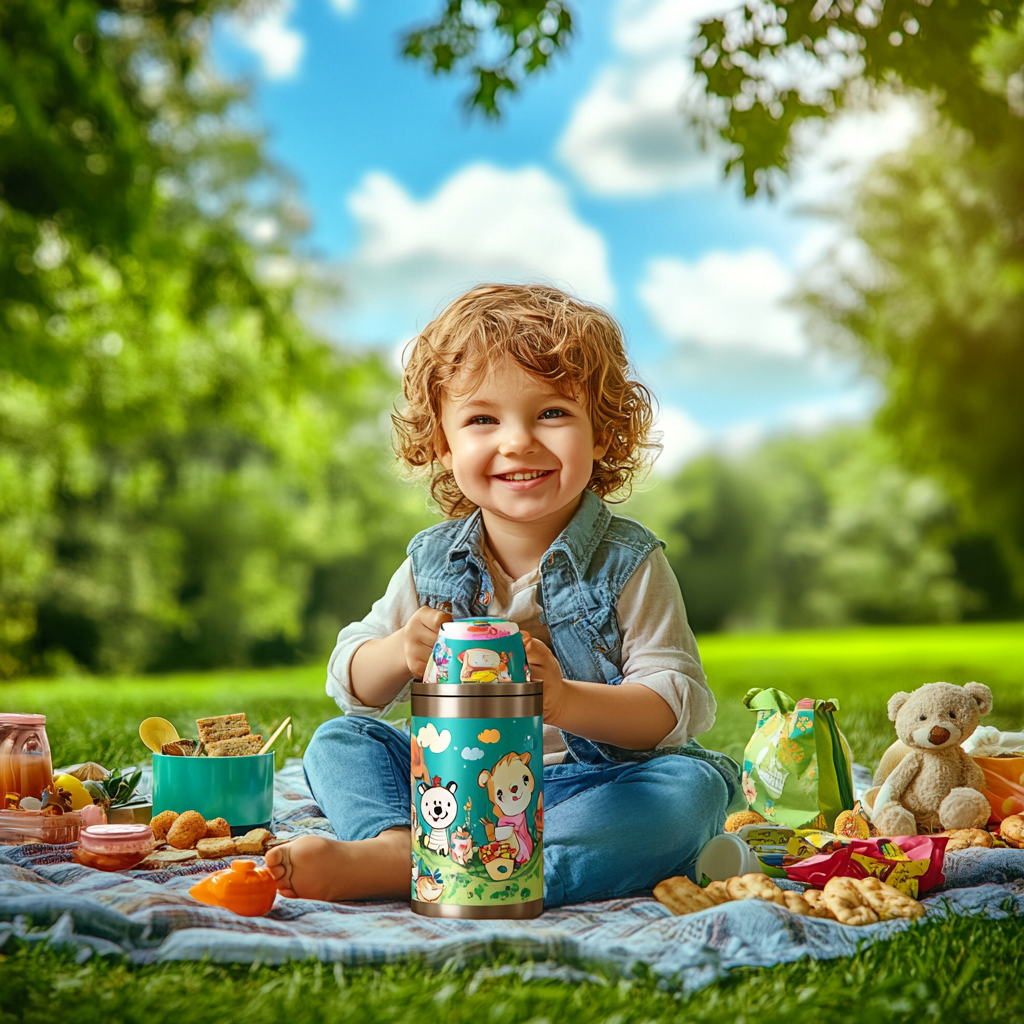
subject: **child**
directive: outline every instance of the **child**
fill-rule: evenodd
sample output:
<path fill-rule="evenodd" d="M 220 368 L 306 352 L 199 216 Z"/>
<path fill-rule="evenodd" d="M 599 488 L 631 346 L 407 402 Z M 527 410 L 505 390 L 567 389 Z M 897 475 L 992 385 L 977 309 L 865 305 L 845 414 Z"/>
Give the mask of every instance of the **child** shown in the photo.
<path fill-rule="evenodd" d="M 308 836 L 271 850 L 266 857 L 284 895 L 331 900 L 410 895 L 409 737 L 380 718 L 407 695 L 409 677 L 421 677 L 440 625 L 453 617 L 496 616 L 520 623 L 533 675 L 544 680 L 545 904 L 549 906 L 642 893 L 666 877 L 692 871 L 696 853 L 721 827 L 738 780 L 733 762 L 691 741 L 712 726 L 717 705 L 707 686 L 678 586 L 657 539 L 637 522 L 611 515 L 603 498 L 625 492 L 653 450 L 651 396 L 630 375 L 619 328 L 607 314 L 546 286 L 486 285 L 459 297 L 415 339 L 404 375 L 405 411 L 395 416 L 398 455 L 408 464 L 432 472 L 431 492 L 448 519 L 413 537 L 406 560 L 365 619 L 343 629 L 329 664 L 327 689 L 347 714 L 321 725 L 306 750 L 304 765 L 310 788 L 341 841 Z"/>

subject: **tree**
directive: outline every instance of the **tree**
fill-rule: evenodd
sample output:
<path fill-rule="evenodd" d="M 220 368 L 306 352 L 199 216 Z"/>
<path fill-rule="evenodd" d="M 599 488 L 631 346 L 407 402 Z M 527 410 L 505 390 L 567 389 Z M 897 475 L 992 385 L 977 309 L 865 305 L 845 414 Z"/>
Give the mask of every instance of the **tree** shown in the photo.
<path fill-rule="evenodd" d="M 236 4 L 197 1 L 187 6 L 168 0 L 12 0 L 0 7 L 0 676 L 77 666 L 106 672 L 281 660 L 320 653 L 341 621 L 362 613 L 399 559 L 408 534 L 426 518 L 421 501 L 399 489 L 389 470 L 381 414 L 396 386 L 380 358 L 342 354 L 310 335 L 295 309 L 311 278 L 293 249 L 305 222 L 286 178 L 266 161 L 259 136 L 240 130 L 234 111 L 243 93 L 214 77 L 206 57 L 211 14 Z"/>

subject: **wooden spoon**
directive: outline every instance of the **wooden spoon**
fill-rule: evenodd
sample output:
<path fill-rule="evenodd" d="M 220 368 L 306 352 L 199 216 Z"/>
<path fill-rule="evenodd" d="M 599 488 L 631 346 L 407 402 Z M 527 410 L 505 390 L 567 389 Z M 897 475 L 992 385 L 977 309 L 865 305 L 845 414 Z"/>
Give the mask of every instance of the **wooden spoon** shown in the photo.
<path fill-rule="evenodd" d="M 143 721 L 138 729 L 143 743 L 154 753 L 160 753 L 163 745 L 181 739 L 175 728 L 168 720 L 158 717 L 151 717 Z"/>
<path fill-rule="evenodd" d="M 267 753 L 285 728 L 290 727 L 291 721 L 291 716 L 288 716 L 278 727 L 266 742 L 262 746 L 258 753 L 263 754 Z"/>

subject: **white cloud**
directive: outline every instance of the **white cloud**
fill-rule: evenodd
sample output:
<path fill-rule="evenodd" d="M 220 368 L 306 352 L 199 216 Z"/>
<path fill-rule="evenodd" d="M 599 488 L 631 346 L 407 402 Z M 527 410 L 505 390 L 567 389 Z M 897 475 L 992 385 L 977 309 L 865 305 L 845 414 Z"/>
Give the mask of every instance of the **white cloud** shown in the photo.
<path fill-rule="evenodd" d="M 439 733 L 432 722 L 418 729 L 416 737 L 419 746 L 428 749 L 432 752 L 437 754 L 441 753 L 448 748 L 451 742 L 451 732 L 446 729 Z"/>
<path fill-rule="evenodd" d="M 331 7 L 339 13 L 347 16 L 353 14 L 357 7 L 357 0 L 329 0 Z"/>
<path fill-rule="evenodd" d="M 700 20 L 734 5 L 728 0 L 620 0 L 613 29 L 613 42 L 618 53 L 615 59 L 600 71 L 590 91 L 579 101 L 559 144 L 559 157 L 586 186 L 600 194 L 650 194 L 714 182 L 722 159 L 720 151 L 702 149 L 697 131 L 688 125 L 681 107 L 688 93 L 699 88 L 691 68 L 690 48 Z"/>
<path fill-rule="evenodd" d="M 462 757 L 466 760 L 476 760 L 484 757 L 484 751 L 478 747 L 464 747 L 462 751 Z"/>
<path fill-rule="evenodd" d="M 294 5 L 294 0 L 279 0 L 264 13 L 254 18 L 246 18 L 240 15 L 234 19 L 232 27 L 233 34 L 242 46 L 252 51 L 260 60 L 262 74 L 269 79 L 288 79 L 297 73 L 305 48 L 305 38 L 300 32 L 287 24 Z"/>
<path fill-rule="evenodd" d="M 679 408 L 671 406 L 663 406 L 660 410 L 656 427 L 662 434 L 663 450 L 654 464 L 654 471 L 660 475 L 670 474 L 706 450 L 710 442 L 710 436 L 707 430 L 699 425 L 689 414 Z"/>
<path fill-rule="evenodd" d="M 659 330 L 670 339 L 691 346 L 714 350 L 729 349 L 796 359 L 808 351 L 798 314 L 783 304 L 794 288 L 793 274 L 773 255 L 762 249 L 751 249 L 737 253 L 711 251 L 692 263 L 676 258 L 651 259 L 638 290 L 641 301 Z"/>
<path fill-rule="evenodd" d="M 346 331 L 365 340 L 408 339 L 439 307 L 439 300 L 449 299 L 474 284 L 486 280 L 521 282 L 539 280 L 563 287 L 587 300 L 608 305 L 615 299 L 605 240 L 599 232 L 582 222 L 573 209 L 567 189 L 539 167 L 507 170 L 480 163 L 461 168 L 428 197 L 417 200 L 387 173 L 369 172 L 347 201 L 357 225 L 359 240 L 348 265 Z"/>

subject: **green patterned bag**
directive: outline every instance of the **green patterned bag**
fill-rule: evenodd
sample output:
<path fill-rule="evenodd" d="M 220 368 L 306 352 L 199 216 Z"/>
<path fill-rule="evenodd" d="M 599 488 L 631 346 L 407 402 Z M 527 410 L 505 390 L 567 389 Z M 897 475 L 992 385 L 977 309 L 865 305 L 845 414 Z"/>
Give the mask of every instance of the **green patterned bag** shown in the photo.
<path fill-rule="evenodd" d="M 838 701 L 806 699 L 796 701 L 781 690 L 753 688 L 744 697 L 744 705 L 757 713 L 757 725 L 745 751 L 742 779 L 743 792 L 750 807 L 771 822 L 791 828 L 832 829 L 837 814 L 854 806 L 849 746 L 836 725 L 833 713 L 838 710 Z"/>

